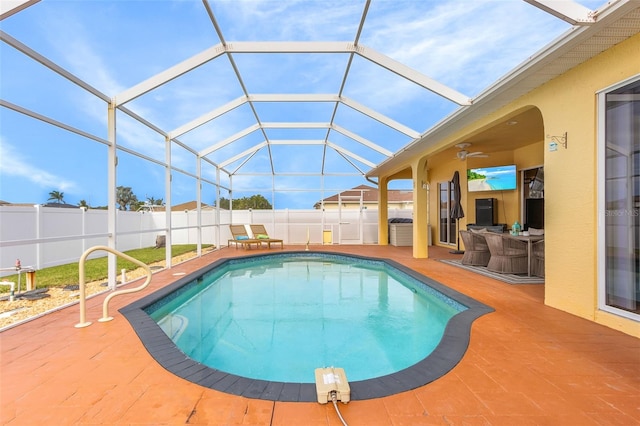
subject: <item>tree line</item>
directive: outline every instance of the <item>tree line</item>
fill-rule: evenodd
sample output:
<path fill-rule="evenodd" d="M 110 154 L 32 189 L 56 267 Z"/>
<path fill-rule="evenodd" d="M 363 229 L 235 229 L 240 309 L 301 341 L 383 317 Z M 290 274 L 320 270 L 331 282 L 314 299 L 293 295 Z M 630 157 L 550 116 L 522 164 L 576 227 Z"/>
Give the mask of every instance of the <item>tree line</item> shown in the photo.
<path fill-rule="evenodd" d="M 119 210 L 126 211 L 124 210 L 136 211 L 145 205 L 162 206 L 164 205 L 163 198 L 157 199 L 153 197 L 147 197 L 145 201 L 139 200 L 130 187 L 118 186 L 116 189 L 116 203 Z M 49 193 L 50 198 L 46 201 L 52 201 L 61 204 L 65 204 L 64 197 L 64 192 L 56 191 L 54 190 Z M 78 207 L 92 208 L 97 209 L 106 209 L 108 206 L 98 206 L 90 207 L 86 200 L 82 199 L 77 203 Z"/>
<path fill-rule="evenodd" d="M 133 192 L 131 187 L 119 186 L 116 189 L 116 203 L 119 210 L 126 211 L 136 211 L 145 206 L 164 206 L 163 199 L 156 199 L 153 197 L 147 197 L 146 201 L 140 201 Z M 220 208 L 229 210 L 231 205 L 233 210 L 264 209 L 272 209 L 272 204 L 263 196 L 258 194 L 253 196 L 239 198 L 231 200 L 223 197 L 220 198 Z M 59 191 L 50 191 L 48 201 L 53 201 L 57 203 L 64 204 L 64 193 Z M 94 207 L 90 207 L 85 199 L 78 201 L 78 207 L 101 209 L 106 209 L 106 206 Z M 215 207 L 217 203 L 215 201 L 211 204 Z"/>

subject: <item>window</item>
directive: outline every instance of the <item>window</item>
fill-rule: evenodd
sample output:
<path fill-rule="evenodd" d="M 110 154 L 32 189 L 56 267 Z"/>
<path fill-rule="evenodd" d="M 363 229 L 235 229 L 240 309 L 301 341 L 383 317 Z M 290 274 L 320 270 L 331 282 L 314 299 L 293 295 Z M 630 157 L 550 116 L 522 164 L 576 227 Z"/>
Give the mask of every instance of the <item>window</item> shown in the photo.
<path fill-rule="evenodd" d="M 617 87 L 599 94 L 601 155 L 600 164 L 600 201 L 601 211 L 604 216 L 600 228 L 601 244 L 600 249 L 599 302 L 602 309 L 633 318 L 640 318 L 640 125 L 640 79 Z"/>

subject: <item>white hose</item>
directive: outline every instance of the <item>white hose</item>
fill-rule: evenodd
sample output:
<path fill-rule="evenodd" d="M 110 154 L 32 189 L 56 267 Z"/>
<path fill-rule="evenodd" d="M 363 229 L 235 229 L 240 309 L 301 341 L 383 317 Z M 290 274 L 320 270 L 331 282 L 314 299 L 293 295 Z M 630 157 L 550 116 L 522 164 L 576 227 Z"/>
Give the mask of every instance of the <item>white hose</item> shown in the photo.
<path fill-rule="evenodd" d="M 342 416 L 339 410 L 337 403 L 337 395 L 335 391 L 332 391 L 331 394 L 333 404 L 337 414 L 339 418 L 343 425 L 344 426 L 348 426 L 346 422 Z"/>

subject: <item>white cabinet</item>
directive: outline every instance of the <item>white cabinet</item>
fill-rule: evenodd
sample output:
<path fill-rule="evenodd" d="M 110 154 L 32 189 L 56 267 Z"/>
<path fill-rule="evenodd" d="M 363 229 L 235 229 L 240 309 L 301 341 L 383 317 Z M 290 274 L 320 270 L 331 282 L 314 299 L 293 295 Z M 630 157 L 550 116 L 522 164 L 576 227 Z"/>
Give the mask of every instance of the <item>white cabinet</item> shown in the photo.
<path fill-rule="evenodd" d="M 413 223 L 390 223 L 390 241 L 391 245 L 396 246 L 413 246 Z"/>

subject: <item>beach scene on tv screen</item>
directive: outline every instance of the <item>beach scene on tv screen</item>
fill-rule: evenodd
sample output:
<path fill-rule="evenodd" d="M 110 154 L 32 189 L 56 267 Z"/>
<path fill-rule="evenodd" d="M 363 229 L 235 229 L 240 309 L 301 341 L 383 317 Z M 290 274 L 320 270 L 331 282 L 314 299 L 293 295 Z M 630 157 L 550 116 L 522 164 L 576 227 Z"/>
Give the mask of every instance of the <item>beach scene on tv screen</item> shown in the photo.
<path fill-rule="evenodd" d="M 508 165 L 506 166 L 501 166 L 481 168 L 471 169 L 467 170 L 468 189 L 470 192 L 481 191 L 511 190 L 516 188 L 516 169 L 514 165 Z"/>

